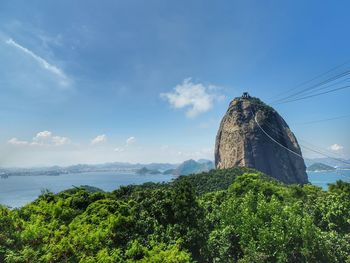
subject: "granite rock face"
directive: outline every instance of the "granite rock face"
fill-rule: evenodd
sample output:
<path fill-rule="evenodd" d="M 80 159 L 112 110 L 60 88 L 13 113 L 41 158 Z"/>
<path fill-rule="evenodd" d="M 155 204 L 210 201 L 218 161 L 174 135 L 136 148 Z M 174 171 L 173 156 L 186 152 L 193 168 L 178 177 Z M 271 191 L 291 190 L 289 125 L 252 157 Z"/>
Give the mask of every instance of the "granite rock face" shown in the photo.
<path fill-rule="evenodd" d="M 303 184 L 308 182 L 304 160 L 301 156 L 301 151 L 296 138 L 282 117 L 273 109 L 265 104 L 257 98 L 247 97 L 245 98 L 237 98 L 232 101 L 226 113 L 221 122 L 219 130 L 216 137 L 215 154 L 215 164 L 218 169 L 228 168 L 238 166 L 254 168 L 263 172 L 285 183 L 289 184 L 294 183 Z"/>

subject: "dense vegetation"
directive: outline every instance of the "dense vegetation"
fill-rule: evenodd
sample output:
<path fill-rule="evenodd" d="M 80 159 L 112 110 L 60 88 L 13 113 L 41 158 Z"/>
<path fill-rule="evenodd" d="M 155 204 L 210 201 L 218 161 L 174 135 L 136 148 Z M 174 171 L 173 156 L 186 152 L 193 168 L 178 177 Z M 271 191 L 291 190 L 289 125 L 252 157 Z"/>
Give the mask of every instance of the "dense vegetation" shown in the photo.
<path fill-rule="evenodd" d="M 110 193 L 102 192 L 92 192 L 87 188 L 75 188 L 56 194 L 45 192 L 35 201 L 19 209 L 0 208 L 0 262 L 242 262 L 350 262 L 350 184 L 340 181 L 330 186 L 327 192 L 315 186 L 287 186 L 269 178 L 253 170 L 236 168 L 205 173 L 179 178 L 169 184 L 160 184 L 148 183 L 143 185 L 122 187 Z"/>

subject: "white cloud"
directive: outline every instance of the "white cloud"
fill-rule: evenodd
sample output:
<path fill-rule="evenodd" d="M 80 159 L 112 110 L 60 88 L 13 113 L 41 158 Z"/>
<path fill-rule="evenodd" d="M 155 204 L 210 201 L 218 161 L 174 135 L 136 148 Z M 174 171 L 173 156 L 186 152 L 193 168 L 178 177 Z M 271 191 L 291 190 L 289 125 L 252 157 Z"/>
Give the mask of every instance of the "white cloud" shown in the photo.
<path fill-rule="evenodd" d="M 128 138 L 127 137 L 125 144 L 125 146 L 123 147 L 117 147 L 113 150 L 116 152 L 123 152 L 127 151 L 128 147 L 135 143 L 136 142 L 136 138 L 132 136 Z"/>
<path fill-rule="evenodd" d="M 136 138 L 132 136 L 130 137 L 126 140 L 126 145 L 129 146 L 135 143 L 136 142 Z"/>
<path fill-rule="evenodd" d="M 337 144 L 334 144 L 330 146 L 329 149 L 331 149 L 333 151 L 340 151 L 344 149 L 345 148 L 341 145 Z"/>
<path fill-rule="evenodd" d="M 107 140 L 107 136 L 104 134 L 96 136 L 93 140 L 92 138 L 91 144 L 94 145 L 108 141 Z"/>
<path fill-rule="evenodd" d="M 113 150 L 116 152 L 123 152 L 126 150 L 123 148 L 118 147 Z"/>
<path fill-rule="evenodd" d="M 27 141 L 23 141 L 19 140 L 16 138 L 11 138 L 9 141 L 8 139 L 8 143 L 14 145 L 28 145 L 28 142 Z"/>
<path fill-rule="evenodd" d="M 60 79 L 60 84 L 63 86 L 68 86 L 70 82 L 69 78 L 66 75 L 60 68 L 47 62 L 45 59 L 37 55 L 32 51 L 14 41 L 11 37 L 5 42 L 8 44 L 18 49 L 33 58 L 41 66 L 48 71 L 53 74 Z"/>
<path fill-rule="evenodd" d="M 57 146 L 64 145 L 70 143 L 70 141 L 67 137 L 53 136 L 52 139 L 53 143 Z"/>
<path fill-rule="evenodd" d="M 58 136 L 53 136 L 52 132 L 48 131 L 41 131 L 36 134 L 32 139 L 32 141 L 28 141 L 20 140 L 16 138 L 13 138 L 8 141 L 9 144 L 14 145 L 18 145 L 25 146 L 23 145 L 42 146 L 58 146 L 65 145 L 70 143 L 70 139 L 66 137 Z"/>
<path fill-rule="evenodd" d="M 200 83 L 192 83 L 191 78 L 187 78 L 180 84 L 175 87 L 173 92 L 165 93 L 160 94 L 162 98 L 167 99 L 171 106 L 178 109 L 186 108 L 186 115 L 189 117 L 194 117 L 202 113 L 209 111 L 213 106 L 215 101 L 221 100 L 225 97 L 223 95 L 219 95 L 212 92 L 218 89 L 217 87 L 212 85 L 206 86 Z"/>
<path fill-rule="evenodd" d="M 52 135 L 52 132 L 48 131 L 41 131 L 43 132 L 38 132 L 34 138 L 33 136 L 33 142 L 37 142 L 40 143 L 49 139 L 51 139 Z"/>
<path fill-rule="evenodd" d="M 58 146 L 64 145 L 70 143 L 70 139 L 66 137 L 58 136 L 53 136 L 53 133 L 49 131 L 41 131 L 43 132 L 38 132 L 34 138 L 32 140 L 31 145 L 35 145 Z"/>

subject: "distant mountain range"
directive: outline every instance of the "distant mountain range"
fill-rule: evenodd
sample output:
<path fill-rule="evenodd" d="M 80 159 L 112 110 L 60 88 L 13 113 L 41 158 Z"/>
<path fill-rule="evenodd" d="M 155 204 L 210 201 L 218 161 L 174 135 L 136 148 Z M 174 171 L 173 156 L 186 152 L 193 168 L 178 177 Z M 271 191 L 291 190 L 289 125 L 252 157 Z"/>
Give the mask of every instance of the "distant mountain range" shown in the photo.
<path fill-rule="evenodd" d="M 196 161 L 191 159 L 192 160 L 189 160 L 184 162 L 176 168 L 165 171 L 165 173 L 176 175 L 186 175 L 199 173 L 203 172 L 207 172 L 215 168 L 214 164 L 212 161 L 208 160 L 200 160 Z"/>
<path fill-rule="evenodd" d="M 100 164 L 78 164 L 65 167 L 59 166 L 28 168 L 0 168 L 0 178 L 6 178 L 9 176 L 44 175 L 51 176 L 57 176 L 61 174 L 91 172 L 136 172 L 140 174 L 162 174 L 185 175 L 205 172 L 215 168 L 214 162 L 206 159 L 192 160 L 192 159 L 179 164 L 166 163 L 154 163 L 144 164 L 138 163 L 134 164 L 125 162 L 116 162 Z M 309 159 L 305 158 L 305 164 L 310 172 L 310 166 L 314 164 L 322 164 L 336 168 L 350 168 L 350 165 L 347 166 L 345 163 L 329 158 L 323 158 Z M 350 160 L 343 160 L 349 164 Z"/>
<path fill-rule="evenodd" d="M 203 159 L 196 161 L 191 159 L 186 161 L 179 165 L 175 168 L 169 169 L 162 172 L 158 170 L 145 167 L 142 168 L 137 170 L 136 173 L 141 174 L 161 174 L 159 173 L 165 174 L 178 175 L 176 176 L 182 175 L 186 175 L 193 174 L 210 171 L 210 170 L 214 169 L 214 164 L 212 161 Z"/>
<path fill-rule="evenodd" d="M 208 171 L 214 168 L 214 162 L 209 160 L 201 159 L 197 161 L 193 160 L 184 161 L 186 162 L 179 164 L 164 163 L 136 164 L 122 162 L 116 162 L 100 164 L 80 164 L 64 167 L 58 166 L 31 168 L 0 168 L 0 176 L 3 178 L 10 176 L 42 175 L 55 176 L 62 174 L 89 172 L 105 172 L 109 171 L 114 172 L 136 172 L 140 174 L 165 174 L 184 175 Z"/>

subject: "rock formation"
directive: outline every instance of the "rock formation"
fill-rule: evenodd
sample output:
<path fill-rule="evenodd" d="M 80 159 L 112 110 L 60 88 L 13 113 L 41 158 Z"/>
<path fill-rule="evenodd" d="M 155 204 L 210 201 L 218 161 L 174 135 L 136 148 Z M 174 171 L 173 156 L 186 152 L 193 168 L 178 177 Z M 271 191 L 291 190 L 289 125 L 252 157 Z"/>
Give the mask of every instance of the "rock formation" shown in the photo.
<path fill-rule="evenodd" d="M 234 99 L 230 104 L 228 109 L 221 122 L 219 130 L 216 137 L 215 154 L 215 164 L 218 169 L 240 166 L 254 168 L 267 174 L 285 183 L 296 183 L 303 184 L 308 182 L 305 165 L 298 142 L 285 121 L 275 110 L 256 98 L 251 97 L 245 93 L 243 97 Z"/>

